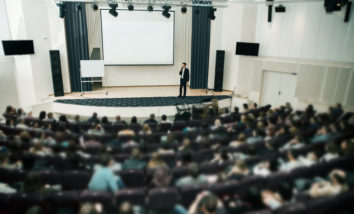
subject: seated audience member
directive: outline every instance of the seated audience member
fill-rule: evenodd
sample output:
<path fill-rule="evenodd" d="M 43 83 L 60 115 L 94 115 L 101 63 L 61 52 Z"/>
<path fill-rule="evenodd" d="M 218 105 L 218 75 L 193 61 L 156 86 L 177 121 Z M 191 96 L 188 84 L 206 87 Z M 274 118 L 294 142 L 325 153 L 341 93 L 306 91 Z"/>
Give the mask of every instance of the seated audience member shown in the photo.
<path fill-rule="evenodd" d="M 81 206 L 78 214 L 100 214 L 104 213 L 102 212 L 103 210 L 102 209 L 102 205 L 98 203 L 95 204 L 87 202 L 85 204 L 84 202 Z"/>
<path fill-rule="evenodd" d="M 28 127 L 25 123 L 25 119 L 23 118 L 21 118 L 18 123 L 17 122 L 16 128 L 23 129 L 28 129 Z"/>
<path fill-rule="evenodd" d="M 96 124 L 101 122 L 99 121 L 101 120 L 99 120 L 96 112 L 94 112 L 90 118 L 89 118 L 87 122 Z"/>
<path fill-rule="evenodd" d="M 127 124 L 126 121 L 122 120 L 120 115 L 117 115 L 115 119 L 116 119 L 115 124 L 122 124 L 126 125 Z"/>
<path fill-rule="evenodd" d="M 271 190 L 265 190 L 261 191 L 261 196 L 263 204 L 267 207 L 273 210 L 274 210 L 282 206 L 284 202 L 282 197 L 281 196 L 278 192 L 275 192 Z"/>
<path fill-rule="evenodd" d="M 88 186 L 89 190 L 98 191 L 105 191 L 113 193 L 117 192 L 119 188 L 124 188 L 124 186 L 123 182 L 119 176 L 115 176 L 111 168 L 110 168 L 114 163 L 114 161 L 111 156 L 107 155 L 103 155 L 101 159 L 101 163 L 102 167 L 99 167 L 92 176 Z"/>
<path fill-rule="evenodd" d="M 330 181 L 320 181 L 313 184 L 312 185 L 309 191 L 309 195 L 312 197 L 333 196 L 348 190 L 348 186 L 346 183 L 346 174 L 344 171 L 340 170 L 332 170 L 329 175 Z"/>
<path fill-rule="evenodd" d="M 325 152 L 320 159 L 320 161 L 326 161 L 326 162 L 339 157 L 339 150 L 335 142 L 333 141 L 328 142 L 325 146 Z"/>
<path fill-rule="evenodd" d="M 143 126 L 141 132 L 140 130 L 140 134 L 148 135 L 153 133 L 152 132 L 148 123 L 145 123 Z"/>
<path fill-rule="evenodd" d="M 228 174 L 229 179 L 235 179 L 239 180 L 243 178 L 248 175 L 249 175 L 249 170 L 246 164 L 240 159 L 238 159 L 233 166 L 229 169 Z"/>
<path fill-rule="evenodd" d="M 156 152 L 154 152 L 153 154 L 152 152 L 151 158 L 147 165 L 147 169 L 154 169 L 162 167 L 167 167 L 167 164 L 161 159 L 160 155 Z"/>
<path fill-rule="evenodd" d="M 167 142 L 163 142 L 162 141 L 161 146 L 157 151 L 157 153 L 161 155 L 162 154 L 175 154 L 175 153 L 174 149 L 170 148 L 168 143 Z"/>
<path fill-rule="evenodd" d="M 135 117 L 134 115 L 131 119 L 130 125 L 131 124 L 138 124 L 137 119 L 136 115 Z"/>
<path fill-rule="evenodd" d="M 153 178 L 151 182 L 151 186 L 152 188 L 157 187 L 168 187 L 170 184 L 172 177 L 172 176 L 169 169 L 166 167 L 162 167 L 155 169 L 153 174 Z"/>
<path fill-rule="evenodd" d="M 276 166 L 273 166 L 277 164 L 276 163 L 275 161 L 266 161 L 255 165 L 252 170 L 252 171 L 254 175 L 267 176 L 271 174 L 274 170 Z"/>
<path fill-rule="evenodd" d="M 155 114 L 150 114 L 149 120 L 148 118 L 146 121 L 145 119 L 144 124 L 146 123 L 150 124 L 149 123 L 153 124 L 157 124 L 157 121 L 155 119 Z"/>
<path fill-rule="evenodd" d="M 30 148 L 29 153 L 34 154 L 40 156 L 44 156 L 51 155 L 53 153 L 51 149 L 49 148 L 45 148 L 47 147 L 43 146 L 42 142 L 37 142 L 35 145 Z"/>
<path fill-rule="evenodd" d="M 0 182 L 0 193 L 3 194 L 12 194 L 17 193 L 17 190 L 6 183 Z"/>
<path fill-rule="evenodd" d="M 58 120 L 59 122 L 66 123 L 68 122 L 67 117 L 64 115 L 60 115 L 59 119 Z"/>
<path fill-rule="evenodd" d="M 354 154 L 354 138 L 349 139 L 351 140 L 343 140 L 340 145 L 340 153 L 344 156 L 349 156 Z"/>
<path fill-rule="evenodd" d="M 0 154 L 0 168 L 12 170 L 13 169 L 22 169 L 22 161 L 19 160 L 14 163 L 11 163 L 8 156 L 4 154 Z"/>
<path fill-rule="evenodd" d="M 45 185 L 42 179 L 40 174 L 36 172 L 31 172 L 26 176 L 21 192 L 24 193 L 46 193 L 55 189 L 50 189 L 52 188 L 48 185 Z"/>
<path fill-rule="evenodd" d="M 214 125 L 212 126 L 211 127 L 212 130 L 215 130 L 223 126 L 222 125 L 222 124 L 220 119 L 216 119 L 214 122 Z"/>
<path fill-rule="evenodd" d="M 125 201 L 127 202 L 123 202 L 118 208 L 118 214 L 142 214 L 146 213 L 145 208 L 144 210 L 141 206 L 135 205 L 130 204 L 132 203 Z"/>
<path fill-rule="evenodd" d="M 101 142 L 96 139 L 98 138 L 94 135 L 90 135 L 92 136 L 89 136 L 87 141 L 83 142 L 82 146 L 85 148 L 86 147 L 99 147 L 101 146 Z"/>
<path fill-rule="evenodd" d="M 243 113 L 248 112 L 249 108 L 248 109 L 248 105 L 249 104 L 245 103 L 243 105 Z"/>
<path fill-rule="evenodd" d="M 246 138 L 245 134 L 241 133 L 240 133 L 237 138 L 237 140 L 233 141 L 232 140 L 229 144 L 230 147 L 237 147 L 245 144 L 246 142 Z"/>
<path fill-rule="evenodd" d="M 141 160 L 141 153 L 139 149 L 138 148 L 134 148 L 131 153 L 131 157 L 129 159 L 125 160 L 122 166 L 123 169 L 144 169 L 146 168 L 146 164 L 145 162 Z"/>
<path fill-rule="evenodd" d="M 171 122 L 167 120 L 167 116 L 165 114 L 161 116 L 161 122 L 159 123 L 171 123 Z"/>
<path fill-rule="evenodd" d="M 262 141 L 264 136 L 264 132 L 262 130 L 258 129 L 257 129 L 252 132 L 252 136 L 248 138 L 247 138 L 246 142 L 249 144 L 254 144 L 254 143 Z"/>
<path fill-rule="evenodd" d="M 301 136 L 302 135 L 296 135 L 294 138 L 284 145 L 278 150 L 282 151 L 292 149 L 296 149 L 304 147 L 305 145 Z"/>
<path fill-rule="evenodd" d="M 212 193 L 208 191 L 203 191 L 197 195 L 195 200 L 194 201 L 190 206 L 187 213 L 190 214 L 226 214 L 227 212 L 222 202 L 217 196 Z"/>
<path fill-rule="evenodd" d="M 191 150 L 190 146 L 191 148 L 191 142 L 189 138 L 185 137 L 183 140 L 182 144 L 178 149 L 178 153 L 180 154 L 186 151 L 190 151 Z"/>
<path fill-rule="evenodd" d="M 227 152 L 224 150 L 219 150 L 219 152 L 214 154 L 214 158 L 209 162 L 212 163 L 216 163 L 221 164 L 226 162 L 231 159 Z"/>
<path fill-rule="evenodd" d="M 82 122 L 80 118 L 80 115 L 76 115 L 74 118 L 73 123 L 80 124 Z"/>
<path fill-rule="evenodd" d="M 41 111 L 39 114 L 39 120 L 41 120 L 41 121 L 45 119 L 46 117 L 46 112 L 45 111 Z"/>
<path fill-rule="evenodd" d="M 121 129 L 118 133 L 118 136 L 135 136 L 135 134 L 134 130 L 127 128 L 122 130 Z"/>
<path fill-rule="evenodd" d="M 108 121 L 108 117 L 104 116 L 103 118 L 102 116 L 101 123 L 104 124 L 111 124 L 109 120 Z"/>
<path fill-rule="evenodd" d="M 55 121 L 54 116 L 52 112 L 50 112 L 47 114 L 47 118 L 42 121 L 51 122 L 56 122 L 56 119 Z"/>
<path fill-rule="evenodd" d="M 176 187 L 181 187 L 185 186 L 203 184 L 207 184 L 207 180 L 205 176 L 206 175 L 199 174 L 199 166 L 195 163 L 191 163 L 188 168 L 189 168 L 189 175 L 178 179 L 175 184 Z"/>
<path fill-rule="evenodd" d="M 322 126 L 317 132 L 315 136 L 311 139 L 311 143 L 324 142 L 328 141 L 330 138 L 329 128 L 326 126 Z"/>
<path fill-rule="evenodd" d="M 89 129 L 87 133 L 90 135 L 104 135 L 105 133 L 104 129 L 103 129 L 101 124 L 99 122 L 98 124 L 94 125 L 92 129 Z"/>

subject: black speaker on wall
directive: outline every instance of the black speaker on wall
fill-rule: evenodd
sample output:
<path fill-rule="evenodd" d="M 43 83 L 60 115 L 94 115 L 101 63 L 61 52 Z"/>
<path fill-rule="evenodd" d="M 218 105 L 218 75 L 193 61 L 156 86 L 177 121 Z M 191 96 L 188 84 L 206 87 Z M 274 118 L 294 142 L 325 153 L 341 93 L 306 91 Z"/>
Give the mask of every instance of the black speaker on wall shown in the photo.
<path fill-rule="evenodd" d="M 216 56 L 215 73 L 214 90 L 215 91 L 222 91 L 223 85 L 223 81 L 224 65 L 225 51 L 223 50 L 217 50 L 216 52 Z"/>
<path fill-rule="evenodd" d="M 60 96 L 64 96 L 63 84 L 62 77 L 61 65 L 60 58 L 60 54 L 59 50 L 51 50 L 49 51 L 50 55 L 51 67 L 53 84 L 54 92 L 55 97 Z"/>

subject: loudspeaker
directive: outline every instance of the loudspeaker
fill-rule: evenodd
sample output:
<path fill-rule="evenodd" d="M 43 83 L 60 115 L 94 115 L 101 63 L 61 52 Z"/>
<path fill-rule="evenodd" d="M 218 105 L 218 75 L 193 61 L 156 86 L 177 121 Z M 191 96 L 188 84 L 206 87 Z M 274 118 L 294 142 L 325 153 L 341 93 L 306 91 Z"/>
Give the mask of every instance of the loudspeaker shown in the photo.
<path fill-rule="evenodd" d="M 350 15 L 351 11 L 352 3 L 350 0 L 347 4 L 346 12 L 345 15 L 344 22 L 349 22 Z"/>
<path fill-rule="evenodd" d="M 55 97 L 60 96 L 64 96 L 63 84 L 62 77 L 61 65 L 60 58 L 60 54 L 59 50 L 50 50 L 49 52 L 50 56 L 51 66 L 52 76 L 54 92 Z"/>
<path fill-rule="evenodd" d="M 225 51 L 223 50 L 217 50 L 216 52 L 216 56 L 215 73 L 214 90 L 215 91 L 222 91 L 223 85 L 223 79 L 224 65 Z"/>

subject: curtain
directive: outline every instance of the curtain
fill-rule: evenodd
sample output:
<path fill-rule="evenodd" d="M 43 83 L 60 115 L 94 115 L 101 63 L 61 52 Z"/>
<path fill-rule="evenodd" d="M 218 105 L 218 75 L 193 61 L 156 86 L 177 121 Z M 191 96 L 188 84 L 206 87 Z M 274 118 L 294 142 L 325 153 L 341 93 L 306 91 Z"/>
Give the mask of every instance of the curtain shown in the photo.
<path fill-rule="evenodd" d="M 210 43 L 210 20 L 208 17 L 209 7 L 193 7 L 192 22 L 192 34 L 191 57 L 191 82 L 190 87 L 194 89 L 198 89 L 207 88 L 208 82 L 209 55 Z"/>
<path fill-rule="evenodd" d="M 73 92 L 81 91 L 80 70 L 80 60 L 89 60 L 88 40 L 86 18 L 86 14 L 85 3 L 65 2 L 66 13 L 65 14 L 65 23 L 67 46 L 70 75 L 71 88 Z M 82 87 L 84 91 L 91 91 L 91 83 L 84 83 Z M 81 10 L 76 9 L 77 4 L 81 4 Z M 83 78 L 83 80 L 89 80 L 89 78 Z"/>

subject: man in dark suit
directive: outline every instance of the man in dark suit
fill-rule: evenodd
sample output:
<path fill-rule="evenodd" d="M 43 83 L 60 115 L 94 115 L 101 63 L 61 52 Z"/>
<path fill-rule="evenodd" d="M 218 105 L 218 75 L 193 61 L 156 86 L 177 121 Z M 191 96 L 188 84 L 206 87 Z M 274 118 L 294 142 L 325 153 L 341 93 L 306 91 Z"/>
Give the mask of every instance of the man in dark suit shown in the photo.
<path fill-rule="evenodd" d="M 183 86 L 184 94 L 183 92 L 183 97 L 187 96 L 186 95 L 186 89 L 187 83 L 189 80 L 189 70 L 190 69 L 186 68 L 186 63 L 184 63 L 186 62 L 182 63 L 182 65 L 181 69 L 179 73 L 180 77 L 180 92 L 178 97 L 182 97 L 182 88 Z"/>

